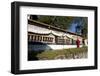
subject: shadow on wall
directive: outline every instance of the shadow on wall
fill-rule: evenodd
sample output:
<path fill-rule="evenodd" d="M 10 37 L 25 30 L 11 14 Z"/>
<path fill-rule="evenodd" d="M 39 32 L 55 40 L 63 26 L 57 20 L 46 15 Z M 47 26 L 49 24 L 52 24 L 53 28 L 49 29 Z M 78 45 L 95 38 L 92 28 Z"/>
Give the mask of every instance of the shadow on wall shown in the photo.
<path fill-rule="evenodd" d="M 41 42 L 28 42 L 28 61 L 38 60 L 37 55 L 45 51 L 46 50 L 51 50 L 53 49 L 49 46 L 47 46 L 49 45 Z"/>

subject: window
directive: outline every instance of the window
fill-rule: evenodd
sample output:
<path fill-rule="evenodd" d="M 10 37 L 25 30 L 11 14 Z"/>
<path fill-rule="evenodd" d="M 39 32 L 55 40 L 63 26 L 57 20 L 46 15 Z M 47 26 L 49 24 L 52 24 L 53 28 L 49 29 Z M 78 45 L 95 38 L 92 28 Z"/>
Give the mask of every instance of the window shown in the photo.
<path fill-rule="evenodd" d="M 28 38 L 29 41 L 40 42 L 52 43 L 53 42 L 53 38 L 51 37 L 44 36 L 42 35 L 38 35 L 32 34 L 30 35 L 29 33 Z"/>
<path fill-rule="evenodd" d="M 49 40 L 51 42 L 53 42 L 53 38 L 50 37 Z"/>
<path fill-rule="evenodd" d="M 37 36 L 37 41 L 40 41 L 40 36 Z"/>
<path fill-rule="evenodd" d="M 65 39 L 62 37 L 58 37 L 57 40 L 57 44 L 65 44 Z"/>
<path fill-rule="evenodd" d="M 68 44 L 69 46 L 70 42 L 70 39 L 66 39 L 65 45 L 66 44 Z"/>
<path fill-rule="evenodd" d="M 34 40 L 32 41 L 36 41 L 36 36 L 34 34 Z"/>
<path fill-rule="evenodd" d="M 39 41 L 42 41 L 42 36 L 39 36 Z"/>
<path fill-rule="evenodd" d="M 72 44 L 75 45 L 76 45 L 76 40 L 73 40 L 72 38 Z"/>
<path fill-rule="evenodd" d="M 43 41 L 45 41 L 45 37 L 43 37 Z"/>
<path fill-rule="evenodd" d="M 28 40 L 31 41 L 32 41 L 32 35 L 28 35 Z"/>

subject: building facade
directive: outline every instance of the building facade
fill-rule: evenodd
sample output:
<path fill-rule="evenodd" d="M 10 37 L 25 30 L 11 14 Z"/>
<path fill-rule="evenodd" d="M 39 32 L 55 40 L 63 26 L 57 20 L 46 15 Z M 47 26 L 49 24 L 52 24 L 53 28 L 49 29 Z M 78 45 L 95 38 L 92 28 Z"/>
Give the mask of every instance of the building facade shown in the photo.
<path fill-rule="evenodd" d="M 41 22 L 29 19 L 28 20 L 28 42 L 31 43 L 29 42 L 33 43 L 34 46 L 36 46 L 38 43 L 38 45 L 41 44 L 53 45 L 51 46 L 55 45 L 54 46 L 64 45 L 68 46 L 71 45 L 69 46 L 74 45 L 75 47 L 77 38 L 80 40 L 80 44 L 82 44 L 82 40 L 83 40 L 82 36 L 71 32 L 69 32 L 65 30 L 55 27 L 51 25 L 46 24 Z"/>

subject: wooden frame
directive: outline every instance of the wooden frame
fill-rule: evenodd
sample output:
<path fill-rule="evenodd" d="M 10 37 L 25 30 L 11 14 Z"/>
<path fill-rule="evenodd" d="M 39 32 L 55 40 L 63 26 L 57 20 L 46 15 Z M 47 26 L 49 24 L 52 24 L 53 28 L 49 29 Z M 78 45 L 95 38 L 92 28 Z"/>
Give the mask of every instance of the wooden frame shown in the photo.
<path fill-rule="evenodd" d="M 97 69 L 97 7 L 93 6 L 89 6 L 73 5 L 66 5 L 56 4 L 40 3 L 23 2 L 22 2 L 12 2 L 11 5 L 11 73 L 16 74 L 21 74 L 32 73 L 36 73 L 51 72 L 66 71 L 81 70 Z M 94 30 L 96 31 L 94 31 L 95 33 L 94 40 L 95 44 L 94 42 L 95 45 L 94 50 L 95 50 L 94 55 L 94 65 L 92 66 L 93 65 L 88 66 L 72 67 L 68 67 L 56 68 L 40 69 L 34 69 L 20 70 L 20 49 L 18 48 L 22 48 L 20 46 L 20 8 L 21 6 L 30 7 L 37 7 L 52 8 L 56 8 L 60 9 L 58 8 L 64 9 L 68 9 L 66 8 L 71 9 L 78 9 L 89 10 L 93 10 L 95 15 L 94 16 L 94 20 L 95 24 L 93 25 L 95 25 Z"/>

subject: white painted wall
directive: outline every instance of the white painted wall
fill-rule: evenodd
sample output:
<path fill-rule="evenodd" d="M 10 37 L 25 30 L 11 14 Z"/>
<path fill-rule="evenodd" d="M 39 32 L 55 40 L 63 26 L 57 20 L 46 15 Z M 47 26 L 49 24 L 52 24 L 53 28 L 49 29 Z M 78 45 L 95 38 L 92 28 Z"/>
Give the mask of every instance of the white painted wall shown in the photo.
<path fill-rule="evenodd" d="M 31 32 L 43 34 L 47 34 L 51 32 L 49 29 L 41 27 L 34 25 L 32 25 L 28 24 L 28 31 Z"/>
<path fill-rule="evenodd" d="M 66 49 L 73 48 L 77 48 L 77 45 L 52 45 L 48 44 L 50 45 L 29 45 L 29 51 L 32 50 L 36 51 L 43 50 L 53 50 L 51 51 L 55 50 Z M 82 45 L 79 46 L 82 47 Z"/>
<path fill-rule="evenodd" d="M 66 49 L 73 48 L 77 48 L 77 45 L 47 45 L 50 46 L 53 50 L 60 49 Z M 82 47 L 82 45 L 79 46 Z"/>
<path fill-rule="evenodd" d="M 46 34 L 53 33 L 54 35 L 61 36 L 68 36 L 68 37 L 73 39 L 76 40 L 77 38 L 77 36 L 76 35 L 68 34 L 70 33 L 65 33 L 60 31 L 54 30 L 48 29 L 50 28 L 45 28 L 41 26 L 42 27 L 39 26 L 28 24 L 28 30 L 26 31 L 30 32 L 42 34 Z M 80 36 L 80 38 L 81 38 L 81 37 Z"/>

